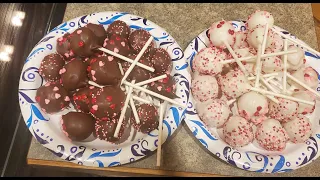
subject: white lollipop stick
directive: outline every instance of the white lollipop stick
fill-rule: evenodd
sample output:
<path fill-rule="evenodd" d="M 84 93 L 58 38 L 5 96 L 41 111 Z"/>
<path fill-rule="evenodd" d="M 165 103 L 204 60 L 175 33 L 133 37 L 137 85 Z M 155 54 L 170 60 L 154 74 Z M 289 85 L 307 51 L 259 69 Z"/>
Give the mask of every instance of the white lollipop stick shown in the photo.
<path fill-rule="evenodd" d="M 130 105 L 130 106 L 132 110 L 135 120 L 137 124 L 140 124 L 140 119 L 137 112 L 134 102 L 132 98 L 131 97 L 129 101 Z"/>
<path fill-rule="evenodd" d="M 224 43 L 227 48 L 235 60 L 241 70 L 245 75 L 246 76 L 248 76 L 249 75 L 246 69 L 237 56 L 229 44 L 225 41 L 224 42 Z"/>
<path fill-rule="evenodd" d="M 121 59 L 128 62 L 132 63 L 135 61 L 131 59 L 126 57 L 114 52 L 107 49 L 100 47 L 102 48 L 97 48 L 100 50 L 106 53 Z M 138 66 L 152 72 L 156 71 L 155 70 L 154 68 L 147 66 L 141 63 L 137 62 L 137 66 Z"/>
<path fill-rule="evenodd" d="M 282 85 L 283 87 L 282 92 L 285 93 L 287 92 L 287 86 L 286 88 L 287 84 L 287 55 L 285 55 L 283 56 L 284 66 L 284 70 L 283 81 L 283 85 Z M 284 44 L 284 50 L 286 51 L 288 48 L 288 41 L 289 40 L 285 39 Z"/>
<path fill-rule="evenodd" d="M 261 50 L 261 55 L 265 53 L 267 39 L 268 35 L 269 25 L 270 24 L 266 23 L 265 28 L 263 40 Z"/>
<path fill-rule="evenodd" d="M 274 78 L 274 76 L 276 76 L 280 73 L 275 72 L 277 73 L 271 73 L 262 75 L 262 77 L 267 78 Z M 254 77 L 248 77 L 248 80 L 255 80 L 256 78 L 256 76 L 252 76 Z"/>
<path fill-rule="evenodd" d="M 275 103 L 278 104 L 280 103 L 278 99 L 277 99 L 273 96 L 265 94 L 264 94 L 266 97 Z M 269 89 L 266 87 L 261 84 L 260 84 L 262 88 Z"/>
<path fill-rule="evenodd" d="M 178 106 L 182 107 L 187 108 L 186 105 L 183 104 L 176 101 L 174 101 L 174 100 L 159 94 L 144 88 L 131 83 L 126 81 L 124 81 L 124 84 L 129 86 L 130 87 L 134 87 L 132 88 L 137 89 L 141 91 L 156 97 L 165 101 L 167 101 Z"/>
<path fill-rule="evenodd" d="M 134 100 L 142 102 L 147 104 L 151 104 L 152 103 L 148 100 L 146 100 L 137 96 L 134 96 L 133 94 L 132 99 Z M 131 100 L 130 101 L 131 103 Z"/>
<path fill-rule="evenodd" d="M 124 119 L 125 114 L 128 106 L 131 95 L 133 89 L 134 88 L 130 87 L 127 93 L 127 94 L 124 104 L 123 108 L 120 115 L 119 119 L 114 135 L 115 138 L 118 138 L 119 132 Z M 134 80 L 130 83 L 133 83 L 134 85 L 135 80 Z"/>
<path fill-rule="evenodd" d="M 311 105 L 314 105 L 314 102 L 310 101 L 308 101 L 304 100 L 289 96 L 277 93 L 276 93 L 269 91 L 264 90 L 259 88 L 254 88 L 253 86 L 250 90 L 258 92 L 263 94 L 267 94 L 278 97 L 291 100 L 294 101 L 303 103 Z"/>
<path fill-rule="evenodd" d="M 232 99 L 228 101 L 227 100 L 227 105 L 230 105 L 234 103 L 237 99 Z"/>
<path fill-rule="evenodd" d="M 163 129 L 162 131 L 163 123 L 164 114 L 167 104 L 166 100 L 165 102 L 160 105 L 159 116 L 159 125 L 158 130 L 159 128 L 158 135 L 158 141 L 157 145 L 158 143 L 157 154 L 157 159 L 156 166 L 158 166 L 158 168 L 161 164 L 161 160 L 162 144 L 162 139 Z"/>
<path fill-rule="evenodd" d="M 287 77 L 288 77 L 292 80 L 296 82 L 296 83 L 300 85 L 314 94 L 319 97 L 320 97 L 320 94 L 316 91 L 299 80 L 294 77 L 288 73 L 287 72 Z"/>
<path fill-rule="evenodd" d="M 126 80 L 126 79 L 131 72 L 142 56 L 143 54 L 146 50 L 150 44 L 153 40 L 153 36 L 150 36 L 150 37 L 139 53 L 136 57 L 134 61 L 132 63 L 128 69 L 125 73 L 121 81 L 121 85 L 122 85 L 124 80 Z"/>
<path fill-rule="evenodd" d="M 135 84 L 138 86 L 143 86 L 152 82 L 160 80 L 166 78 L 167 76 L 168 75 L 164 74 L 159 76 L 143 81 Z"/>
<path fill-rule="evenodd" d="M 278 91 L 267 82 L 264 78 L 260 77 L 260 80 L 264 83 L 267 88 L 276 93 L 278 93 Z"/>
<path fill-rule="evenodd" d="M 261 57 L 262 59 L 270 57 L 283 55 L 286 54 L 290 54 L 295 53 L 298 51 L 296 50 L 291 50 L 287 51 L 284 51 L 272 53 L 266 54 L 261 55 Z M 258 57 L 256 56 L 250 56 L 246 57 L 238 58 L 240 61 L 255 62 L 255 59 Z M 236 62 L 236 60 L 234 59 L 229 59 L 227 60 L 222 61 L 219 63 L 226 64 Z"/>
<path fill-rule="evenodd" d="M 255 86 L 256 88 L 260 86 L 259 85 L 261 70 L 262 65 L 261 58 L 262 50 L 262 46 L 260 43 L 258 47 L 258 53 L 257 51 L 258 57 L 256 61 L 256 67 L 255 72 L 256 70 L 256 76 L 254 88 Z"/>
<path fill-rule="evenodd" d="M 299 42 L 295 39 L 294 39 L 289 36 L 284 34 L 277 30 L 273 28 L 272 29 L 273 31 L 284 38 L 287 39 L 292 42 L 305 48 L 315 54 L 319 56 L 320 56 L 320 52 L 319 52 L 308 46 Z"/>

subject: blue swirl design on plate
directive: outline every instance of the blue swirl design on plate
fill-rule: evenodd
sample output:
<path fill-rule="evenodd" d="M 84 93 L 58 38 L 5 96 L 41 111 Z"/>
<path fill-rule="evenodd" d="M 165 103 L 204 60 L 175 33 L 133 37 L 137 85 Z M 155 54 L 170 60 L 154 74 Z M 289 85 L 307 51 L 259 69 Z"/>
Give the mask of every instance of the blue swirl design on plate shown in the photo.
<path fill-rule="evenodd" d="M 104 167 L 104 166 L 103 162 L 99 160 L 97 160 L 93 161 L 98 163 L 98 167 Z"/>
<path fill-rule="evenodd" d="M 57 152 L 56 152 L 48 148 L 47 149 L 57 156 L 60 157 L 62 157 L 64 153 L 65 149 L 66 148 L 62 145 L 58 145 L 57 147 L 57 151 L 56 149 Z"/>
<path fill-rule="evenodd" d="M 148 26 L 147 23 L 147 19 L 138 17 L 136 18 L 132 18 L 129 20 L 136 21 L 143 19 L 142 20 L 144 25 Z"/>
<path fill-rule="evenodd" d="M 177 47 L 172 50 L 172 51 L 174 55 L 181 55 L 175 58 L 171 60 L 173 61 L 178 61 L 184 58 L 184 54 L 181 48 Z"/>
<path fill-rule="evenodd" d="M 198 128 L 197 127 L 193 127 L 194 129 L 195 130 L 191 133 L 193 133 L 195 137 L 197 137 L 197 138 L 207 149 L 208 147 L 208 145 L 206 141 L 200 138 L 198 138 L 197 136 L 198 132 Z"/>
<path fill-rule="evenodd" d="M 85 16 L 83 16 L 79 19 L 78 24 L 78 28 L 83 27 L 82 23 L 83 24 L 87 24 L 87 22 L 85 20 L 87 16 L 86 14 Z"/>
<path fill-rule="evenodd" d="M 152 131 L 148 133 L 149 136 L 154 137 L 158 137 L 158 133 L 157 135 L 155 135 L 151 133 L 155 131 Z"/>
<path fill-rule="evenodd" d="M 54 31 L 61 30 L 65 32 L 69 30 L 69 28 L 66 28 L 67 24 L 67 22 L 62 23 L 60 26 L 59 26 L 51 30 L 48 34 Z"/>
<path fill-rule="evenodd" d="M 316 156 L 318 152 L 318 144 L 315 138 L 314 137 L 310 137 L 309 140 L 310 145 L 308 146 L 307 147 L 307 151 L 311 151 L 311 153 L 309 157 L 307 155 L 304 159 L 301 164 L 298 165 L 301 166 L 302 166 L 313 160 Z"/>
<path fill-rule="evenodd" d="M 269 160 L 268 157 L 262 154 L 255 152 L 247 151 L 249 152 L 245 152 L 245 153 L 247 157 L 250 161 L 250 162 L 254 163 L 258 163 L 263 161 L 263 168 L 260 169 L 255 171 L 256 172 L 263 172 L 266 168 L 268 164 Z M 255 159 L 256 161 L 253 160 Z"/>
<path fill-rule="evenodd" d="M 98 152 L 96 152 L 90 155 L 88 159 L 88 160 L 91 159 L 98 157 L 112 157 L 118 155 L 122 150 L 123 149 L 119 149 L 119 150 L 114 152 L 102 153 L 102 151 Z"/>
<path fill-rule="evenodd" d="M 116 15 L 109 19 L 105 21 L 99 21 L 98 20 L 99 24 L 105 25 L 109 25 L 110 24 L 121 17 L 129 13 L 125 12 L 121 12 L 123 13 L 118 13 L 120 14 Z"/>
<path fill-rule="evenodd" d="M 272 173 L 281 172 L 288 172 L 293 170 L 291 169 L 282 169 L 285 164 L 285 160 L 284 156 L 280 155 L 280 159 L 279 160 L 272 171 Z"/>
<path fill-rule="evenodd" d="M 122 164 L 119 162 L 113 162 L 109 164 L 108 167 L 119 166 Z"/>
<path fill-rule="evenodd" d="M 86 147 L 84 146 L 79 146 L 79 148 L 75 147 L 72 147 L 70 150 L 71 154 L 64 160 L 70 161 L 73 161 L 77 159 L 80 159 L 83 155 L 86 149 Z M 79 151 L 72 152 L 72 148 L 76 148 L 77 151 L 78 149 L 81 151 Z M 72 155 L 76 152 L 77 152 L 75 155 Z"/>
<path fill-rule="evenodd" d="M 201 128 L 201 129 L 208 138 L 212 140 L 218 140 L 218 139 L 213 137 L 209 131 L 205 128 L 204 124 L 200 121 L 194 120 L 189 120 L 192 122 L 197 125 L 197 126 Z"/>
<path fill-rule="evenodd" d="M 192 72 L 194 72 L 193 67 L 193 60 L 196 54 L 196 52 L 194 52 L 188 57 L 187 58 L 187 63 L 189 60 L 190 64 L 189 62 L 190 65 L 190 68 Z"/>
<path fill-rule="evenodd" d="M 306 51 L 305 54 L 305 56 L 308 56 L 313 58 L 320 59 L 320 56 L 316 55 L 315 55 L 312 53 Z"/>
<path fill-rule="evenodd" d="M 241 157 L 241 153 L 237 151 L 232 152 L 232 148 L 228 146 L 227 146 L 223 149 L 223 153 L 224 157 L 227 161 L 227 162 L 236 167 L 237 167 L 237 163 L 236 165 L 234 158 L 234 155 L 238 155 L 239 156 L 238 159 L 242 158 Z M 231 154 L 231 155 L 229 154 L 230 152 Z"/>
<path fill-rule="evenodd" d="M 148 145 L 148 141 L 144 140 L 141 140 L 139 145 L 139 140 L 137 144 L 133 144 L 131 147 L 131 151 L 134 156 L 145 156 L 151 151 L 145 147 L 145 143 L 147 147 Z M 139 151 L 141 152 L 136 152 Z"/>
<path fill-rule="evenodd" d="M 188 67 L 188 63 L 185 63 L 184 65 L 180 67 L 181 66 L 176 66 L 175 69 L 178 70 L 183 70 L 187 68 Z"/>
<path fill-rule="evenodd" d="M 34 55 L 40 51 L 43 51 L 45 49 L 43 48 L 38 48 L 36 49 L 30 53 L 30 54 L 26 59 L 25 63 L 27 63 L 33 55 Z"/>
<path fill-rule="evenodd" d="M 56 36 L 47 36 L 49 37 L 45 37 L 38 42 L 35 46 L 36 46 L 43 42 L 46 42 L 55 37 Z"/>
<path fill-rule="evenodd" d="M 42 138 L 38 135 L 36 133 L 34 130 L 35 129 L 32 129 L 35 137 L 36 139 L 40 144 L 44 145 L 50 143 L 48 141 Z"/>
<path fill-rule="evenodd" d="M 45 119 L 37 107 L 33 104 L 29 105 L 31 106 L 31 112 L 29 117 L 26 123 L 28 128 L 30 128 L 32 124 L 33 118 L 33 114 L 35 115 L 38 120 L 47 121 L 49 120 Z"/>
<path fill-rule="evenodd" d="M 172 112 L 172 116 L 173 114 L 174 121 L 177 127 L 178 127 L 179 123 L 179 122 L 181 118 L 179 115 L 179 112 L 177 108 L 175 107 L 171 107 L 170 109 Z"/>
<path fill-rule="evenodd" d="M 128 26 L 132 29 L 138 30 L 139 29 L 143 29 L 147 31 L 150 31 L 154 29 L 155 28 L 145 28 L 140 26 L 134 25 L 132 25 Z M 154 38 L 155 38 L 155 37 L 154 36 Z"/>

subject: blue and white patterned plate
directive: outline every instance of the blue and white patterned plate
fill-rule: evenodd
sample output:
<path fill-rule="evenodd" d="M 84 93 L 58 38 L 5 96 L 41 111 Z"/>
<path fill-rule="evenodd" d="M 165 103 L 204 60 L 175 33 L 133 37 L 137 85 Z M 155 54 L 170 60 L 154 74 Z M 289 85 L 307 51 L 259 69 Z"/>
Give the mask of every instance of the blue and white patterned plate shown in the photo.
<path fill-rule="evenodd" d="M 185 121 L 187 125 L 193 133 L 193 134 L 209 151 L 228 163 L 239 168 L 250 171 L 268 173 L 272 173 L 287 172 L 302 167 L 315 160 L 320 154 L 318 150 L 320 142 L 320 123 L 319 119 L 320 115 L 320 105 L 318 101 L 314 112 L 310 117 L 313 133 L 307 142 L 303 144 L 296 144 L 288 143 L 286 149 L 282 152 L 269 152 L 252 144 L 242 148 L 234 149 L 227 144 L 220 138 L 216 128 L 208 129 L 198 116 L 194 105 L 192 94 L 190 94 L 190 98 L 186 115 Z M 194 56 L 202 49 L 209 45 L 208 32 L 208 28 L 190 42 L 184 53 L 186 57 L 191 72 L 192 63 Z M 319 74 L 320 70 L 320 65 L 319 63 L 320 57 L 309 52 L 304 49 L 306 52 L 306 64 L 312 66 Z M 236 31 L 242 31 L 246 29 L 244 23 L 240 21 L 233 21 L 232 23 L 236 29 Z M 295 38 L 295 37 L 286 31 L 276 26 L 276 29 Z M 318 86 L 317 91 L 320 91 L 320 86 Z M 300 43 L 305 43 L 299 40 Z"/>
<path fill-rule="evenodd" d="M 41 60 L 47 55 L 55 52 L 56 43 L 56 39 L 60 37 L 67 32 L 71 33 L 76 29 L 84 26 L 88 23 L 102 24 L 105 28 L 115 20 L 121 20 L 127 23 L 133 29 L 138 29 L 143 28 L 151 33 L 155 39 L 157 47 L 161 47 L 166 49 L 172 58 L 173 67 L 172 74 L 177 83 L 177 95 L 181 98 L 177 101 L 181 103 L 187 104 L 189 96 L 189 87 L 190 73 L 188 72 L 186 60 L 182 50 L 176 41 L 163 29 L 147 19 L 124 12 L 101 12 L 87 15 L 70 20 L 59 25 L 43 37 L 33 49 L 27 58 L 22 71 L 19 88 L 19 98 L 21 111 L 27 126 L 34 137 L 45 147 L 61 158 L 71 162 L 83 165 L 105 167 L 115 166 L 135 161 L 147 155 L 148 152 L 153 151 L 157 149 L 158 130 L 155 130 L 148 134 L 137 133 L 133 138 L 134 131 L 132 127 L 129 131 L 130 136 L 126 141 L 118 145 L 114 145 L 97 139 L 91 142 L 69 142 L 61 130 L 59 120 L 61 116 L 69 111 L 75 110 L 72 108 L 53 115 L 49 115 L 41 111 L 37 103 L 35 103 L 35 96 L 37 88 L 44 84 L 44 81 L 39 74 L 38 70 Z M 166 111 L 163 129 L 163 138 L 164 142 L 170 135 L 171 136 L 180 124 L 187 109 L 169 105 Z"/>

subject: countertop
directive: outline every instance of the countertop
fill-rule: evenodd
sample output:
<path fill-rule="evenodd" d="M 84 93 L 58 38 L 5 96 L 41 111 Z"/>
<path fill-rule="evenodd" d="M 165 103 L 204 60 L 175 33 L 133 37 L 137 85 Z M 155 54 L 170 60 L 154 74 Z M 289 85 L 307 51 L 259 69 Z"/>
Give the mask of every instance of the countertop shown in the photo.
<path fill-rule="evenodd" d="M 222 19 L 229 20 L 246 19 L 249 14 L 257 9 L 265 10 L 271 12 L 275 18 L 275 25 L 287 30 L 295 35 L 315 49 L 318 49 L 312 11 L 310 4 L 211 4 L 121 4 L 115 3 L 95 4 L 68 4 L 63 21 L 66 21 L 79 16 L 96 12 L 107 11 L 122 11 L 141 16 L 150 20 L 165 29 L 171 34 L 180 45 L 182 49 L 185 49 L 191 40 L 214 22 Z M 320 176 L 319 167 L 320 169 L 320 158 L 308 165 L 292 172 L 275 174 L 264 174 L 245 171 L 234 167 L 225 163 L 213 155 L 204 148 L 192 134 L 184 122 L 182 124 L 175 133 L 163 146 L 163 165 L 161 169 L 166 170 L 215 174 L 233 176 Z M 29 150 L 28 159 L 36 159 L 53 161 L 58 162 L 63 160 L 53 154 L 33 139 Z M 136 162 L 122 166 L 126 167 L 139 168 L 156 169 L 156 153 Z"/>

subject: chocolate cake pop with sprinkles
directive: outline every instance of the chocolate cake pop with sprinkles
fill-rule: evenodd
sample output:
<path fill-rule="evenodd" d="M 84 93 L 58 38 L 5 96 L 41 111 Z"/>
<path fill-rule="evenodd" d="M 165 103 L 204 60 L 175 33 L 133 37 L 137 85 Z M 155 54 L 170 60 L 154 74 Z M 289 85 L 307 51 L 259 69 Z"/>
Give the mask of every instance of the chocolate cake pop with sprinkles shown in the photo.
<path fill-rule="evenodd" d="M 91 115 L 79 112 L 68 112 L 67 114 L 63 115 L 62 114 L 61 121 L 62 129 L 64 133 L 67 137 L 73 141 L 82 141 L 88 138 L 94 131 L 95 120 Z"/>
<path fill-rule="evenodd" d="M 46 56 L 45 56 L 40 65 L 39 72 L 40 75 L 47 81 L 55 81 L 59 80 L 61 76 L 60 76 L 59 72 L 61 68 L 65 65 L 65 62 L 62 55 L 54 53 Z"/>
<path fill-rule="evenodd" d="M 173 77 L 171 76 L 166 76 L 168 77 L 154 82 L 150 83 L 149 89 L 154 92 L 160 94 L 169 98 L 173 99 L 179 97 L 175 94 L 176 88 L 175 81 Z"/>
<path fill-rule="evenodd" d="M 139 29 L 134 31 L 129 35 L 129 42 L 131 46 L 135 53 L 139 53 L 142 49 L 148 40 L 151 36 L 151 34 L 147 31 L 143 29 Z M 154 41 L 152 41 L 148 47 L 145 52 L 148 53 L 154 48 Z"/>
<path fill-rule="evenodd" d="M 106 30 L 104 28 L 102 24 L 97 25 L 99 24 L 88 23 L 85 27 L 89 28 L 97 37 L 98 41 L 98 43 L 101 47 L 102 46 L 104 41 L 107 36 Z"/>
<path fill-rule="evenodd" d="M 71 34 L 69 33 L 65 33 L 63 36 L 57 39 L 56 50 L 58 53 L 64 57 L 64 60 L 68 61 L 74 57 L 74 53 L 73 52 L 70 48 L 70 40 Z"/>
<path fill-rule="evenodd" d="M 99 48 L 98 38 L 93 31 L 86 27 L 82 27 L 80 28 L 75 30 L 70 36 L 70 48 L 76 56 L 85 57 L 87 57 L 93 55 L 95 51 L 93 51 L 97 48 Z"/>
<path fill-rule="evenodd" d="M 109 37 L 111 38 L 106 38 L 104 42 L 103 47 L 109 50 L 124 56 L 127 57 L 127 56 L 130 52 L 131 51 L 128 40 L 127 39 L 120 36 L 116 34 L 114 34 Z M 114 59 L 115 59 L 118 61 L 123 61 L 113 56 L 108 55 L 109 60 Z"/>
<path fill-rule="evenodd" d="M 100 120 L 106 120 L 118 117 L 122 109 L 124 103 L 125 95 L 123 91 L 121 89 L 119 85 L 115 85 L 117 86 L 108 86 L 101 88 L 95 93 L 94 94 L 89 105 L 91 114 L 96 118 Z"/>
<path fill-rule="evenodd" d="M 115 21 L 109 25 L 107 29 L 107 33 L 109 38 L 114 34 L 116 34 L 124 38 L 128 39 L 130 33 L 130 29 L 128 25 L 124 22 L 120 20 L 117 20 Z"/>
<path fill-rule="evenodd" d="M 100 120 L 96 121 L 95 126 L 95 131 L 96 135 L 100 140 L 104 140 L 113 143 L 115 143 L 120 140 L 123 134 L 125 127 L 124 129 L 124 125 L 121 125 L 119 133 L 117 138 L 114 137 L 114 134 L 117 126 L 118 120 L 118 118 L 113 118 L 109 120 Z"/>
<path fill-rule="evenodd" d="M 35 100 L 39 105 L 42 111 L 50 114 L 58 112 L 64 109 L 68 106 L 70 102 L 70 97 L 69 99 L 68 93 L 59 83 L 55 82 L 47 82 L 46 84 L 38 88 L 36 94 Z"/>
<path fill-rule="evenodd" d="M 87 69 L 89 78 L 93 81 L 101 85 L 113 85 L 117 84 L 122 77 L 119 67 L 119 66 L 115 59 L 108 60 L 110 59 L 108 58 L 112 56 L 101 56 L 94 59 L 95 60 L 90 60 L 90 65 Z"/>
<path fill-rule="evenodd" d="M 140 124 L 137 124 L 132 113 L 131 117 L 131 121 L 136 130 L 143 133 L 148 133 L 158 128 L 159 122 L 158 112 L 155 106 L 154 106 L 150 104 L 141 104 L 135 109 L 137 109 L 137 113 L 139 117 L 140 121 Z"/>
<path fill-rule="evenodd" d="M 89 113 L 90 111 L 89 104 L 93 95 L 93 94 L 99 89 L 93 86 L 87 86 L 89 87 L 80 88 L 82 89 L 77 89 L 75 93 L 73 93 L 73 102 L 75 105 L 75 109 L 79 110 L 80 111 L 85 113 Z"/>
<path fill-rule="evenodd" d="M 72 61 L 67 64 L 61 69 L 59 73 L 61 74 L 61 83 L 64 87 L 66 90 L 71 91 L 75 90 L 79 88 L 85 87 L 88 83 L 87 70 L 87 65 L 82 61 L 77 59 Z"/>
<path fill-rule="evenodd" d="M 167 73 L 165 74 L 170 74 L 170 73 L 172 69 L 172 65 L 171 58 L 169 54 L 165 49 L 161 48 L 155 48 L 154 51 L 152 51 L 151 59 L 154 66 L 155 72 L 155 74 L 160 75 Z"/>

